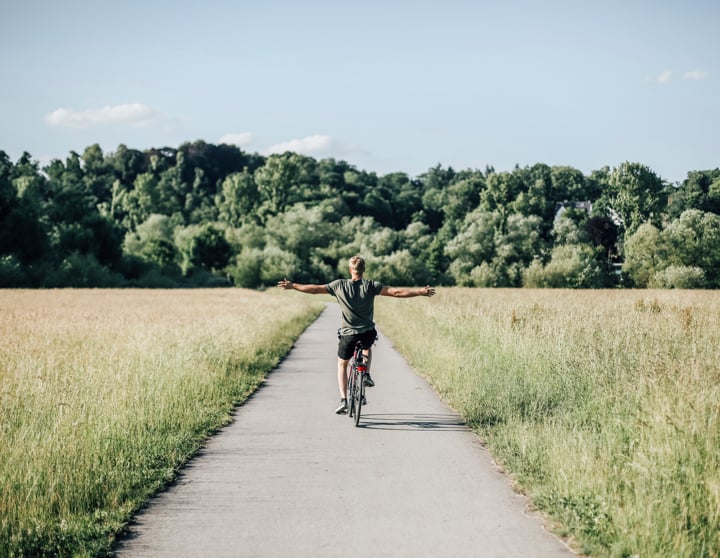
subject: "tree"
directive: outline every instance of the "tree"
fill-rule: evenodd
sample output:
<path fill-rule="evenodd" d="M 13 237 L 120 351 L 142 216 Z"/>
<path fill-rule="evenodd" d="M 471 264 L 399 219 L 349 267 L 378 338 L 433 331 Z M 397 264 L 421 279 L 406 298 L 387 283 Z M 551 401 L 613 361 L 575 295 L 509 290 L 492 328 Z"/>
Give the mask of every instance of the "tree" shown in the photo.
<path fill-rule="evenodd" d="M 303 267 L 302 262 L 293 254 L 274 246 L 266 246 L 262 251 L 252 250 L 248 253 L 244 252 L 238 255 L 234 273 L 235 280 L 246 281 L 257 281 L 256 287 L 268 286 L 276 283 L 279 277 L 294 277 Z"/>
<path fill-rule="evenodd" d="M 665 268 L 667 264 L 668 249 L 661 237 L 661 230 L 649 223 L 644 223 L 638 227 L 636 231 L 625 240 L 625 260 L 622 268 L 624 273 L 628 275 L 634 285 L 641 288 L 647 287 L 651 279 L 656 272 Z"/>
<path fill-rule="evenodd" d="M 455 237 L 446 245 L 445 253 L 453 260 L 459 260 L 476 265 L 484 261 L 490 261 L 495 255 L 495 235 L 502 225 L 500 213 L 475 210 L 466 216 Z"/>
<path fill-rule="evenodd" d="M 422 186 L 422 220 L 430 226 L 433 231 L 438 230 L 443 224 L 445 217 L 446 190 L 455 178 L 456 172 L 449 166 L 446 170 L 439 164 L 417 178 Z"/>
<path fill-rule="evenodd" d="M 457 221 L 462 220 L 466 214 L 474 210 L 479 205 L 481 193 L 485 187 L 485 180 L 482 174 L 478 172 L 464 172 L 457 175 L 457 179 L 447 186 L 445 192 L 442 210 L 444 214 L 444 218 Z"/>
<path fill-rule="evenodd" d="M 47 186 L 47 200 L 43 205 L 43 219 L 48 225 L 49 250 L 53 255 L 55 263 L 66 261 L 69 255 L 90 256 L 100 265 L 115 268 L 119 266 L 122 255 L 121 245 L 123 237 L 122 231 L 110 215 L 102 215 L 98 209 L 99 199 L 92 191 L 86 180 L 80 157 L 77 153 L 72 152 L 64 163 L 55 159 L 45 169 L 48 177 Z M 76 261 L 85 261 L 82 257 Z"/>
<path fill-rule="evenodd" d="M 572 167 L 566 166 L 555 166 L 550 169 L 552 188 L 552 194 L 550 198 L 553 203 L 558 201 L 571 200 L 583 201 L 589 199 L 585 184 L 586 180 L 582 172 Z"/>
<path fill-rule="evenodd" d="M 0 151 L 0 255 L 5 254 L 13 257 L 7 260 L 11 268 L 17 266 L 17 272 L 30 284 L 35 280 L 24 275 L 22 268 L 37 263 L 47 255 L 49 245 L 47 235 L 43 221 L 44 206 L 47 194 L 46 180 L 39 171 L 38 165 L 26 151 L 14 166 L 5 152 Z"/>
<path fill-rule="evenodd" d="M 696 210 L 688 210 L 662 230 L 648 224 L 641 225 L 636 232 L 627 239 L 625 249 L 626 257 L 623 268 L 638 287 L 667 286 L 676 286 L 681 283 L 699 283 L 697 269 L 702 271 L 702 284 L 714 288 L 720 286 L 720 216 Z M 667 278 L 671 276 L 676 278 L 672 281 Z M 672 266 L 673 270 L 666 272 Z"/>
<path fill-rule="evenodd" d="M 697 171 L 689 172 L 687 177 L 677 189 L 670 194 L 669 218 L 676 219 L 687 209 L 693 209 L 720 214 L 720 168 L 715 170 Z"/>
<path fill-rule="evenodd" d="M 253 176 L 248 170 L 244 168 L 243 172 L 230 173 L 222 182 L 220 193 L 214 198 L 218 211 L 219 220 L 233 227 L 237 227 L 246 222 L 253 222 L 256 217 L 256 211 L 260 203 L 259 191 Z"/>
<path fill-rule="evenodd" d="M 139 151 L 134 149 L 130 149 L 123 144 L 120 144 L 115 152 L 108 155 L 108 162 L 115 174 L 115 176 L 124 185 L 131 185 L 134 181 L 137 175 L 148 170 L 148 165 L 149 159 L 146 155 Z"/>
<path fill-rule="evenodd" d="M 523 286 L 533 288 L 596 288 L 606 286 L 607 282 L 603 271 L 597 260 L 594 248 L 586 243 L 574 243 L 557 246 L 553 249 L 551 259 L 545 267 L 536 259 L 523 273 Z"/>
<path fill-rule="evenodd" d="M 346 183 L 345 176 L 355 176 L 357 172 L 353 166 L 344 161 L 337 161 L 331 157 L 318 161 L 316 168 L 318 186 L 314 193 L 314 198 L 306 201 L 332 203 L 339 216 L 351 213 L 356 210 L 360 196 L 356 190 L 356 184 Z"/>
<path fill-rule="evenodd" d="M 614 277 L 609 268 L 626 252 L 625 270 L 632 284 L 646 286 L 719 286 L 717 249 L 720 202 L 720 170 L 694 171 L 673 191 L 645 165 L 626 162 L 613 169 L 605 167 L 586 176 L 573 167 L 539 164 L 498 173 L 492 168 L 458 171 L 438 165 L 414 179 L 402 171 L 379 176 L 334 159 L 317 160 L 292 152 L 266 157 L 248 154 L 235 147 L 195 141 L 176 148 L 164 147 L 138 151 L 121 144 L 115 152 L 105 154 L 97 143 L 42 168 L 26 153 L 14 164 L 0 151 L 0 267 L 13 285 L 22 280 L 34 285 L 53 284 L 115 281 L 112 271 L 121 270 L 133 281 L 148 272 L 174 276 L 177 263 L 187 276 L 197 270 L 196 282 L 231 268 L 238 284 L 259 286 L 280 269 L 294 269 L 297 277 L 320 282 L 345 273 L 346 258 L 360 251 L 394 282 L 425 276 L 433 283 L 484 286 L 520 286 L 526 276 L 555 285 L 601 285 L 594 274 L 597 267 L 605 282 Z M 555 216 L 557 202 L 590 201 L 593 213 L 568 210 L 559 222 Z"/>
<path fill-rule="evenodd" d="M 657 226 L 661 226 L 663 210 L 667 203 L 667 192 L 665 182 L 648 167 L 642 164 L 625 162 L 613 170 L 609 176 L 607 197 L 609 205 L 619 217 L 622 226 L 626 235 L 632 235 L 641 224 L 647 221 Z"/>
<path fill-rule="evenodd" d="M 202 171 L 203 180 L 200 188 L 196 189 L 196 194 L 200 193 L 203 198 L 212 199 L 217 194 L 224 179 L 229 175 L 247 170 L 250 174 L 263 165 L 265 159 L 258 155 L 251 155 L 243 152 L 237 146 L 225 144 L 214 145 L 199 140 L 194 142 L 183 144 L 177 149 L 182 152 L 187 165 L 183 179 L 187 183 L 192 183 L 196 178 L 198 170 Z"/>
<path fill-rule="evenodd" d="M 282 212 L 289 206 L 312 196 L 312 185 L 317 183 L 314 174 L 314 166 L 311 159 L 295 153 L 287 152 L 281 155 L 272 155 L 268 157 L 264 165 L 254 172 L 254 177 L 262 203 L 261 212 L 265 215 L 276 215 Z"/>
<path fill-rule="evenodd" d="M 473 281 L 469 274 L 476 267 L 493 260 L 496 255 L 496 237 L 498 232 L 502 227 L 502 217 L 499 212 L 489 212 L 477 209 L 466 216 L 456 235 L 446 244 L 445 253 L 450 260 L 448 271 L 458 285 L 473 286 Z"/>
<path fill-rule="evenodd" d="M 382 213 L 376 214 L 370 210 L 369 212 L 381 225 L 399 229 L 405 228 L 412 221 L 413 215 L 421 209 L 421 183 L 411 180 L 406 173 L 397 172 L 384 175 L 378 179 L 378 184 L 375 191 L 380 193 L 384 201 Z"/>
<path fill-rule="evenodd" d="M 138 225 L 134 232 L 127 232 L 123 244 L 124 254 L 138 257 L 146 261 L 151 262 L 162 268 L 166 268 L 172 265 L 176 257 L 176 250 L 173 238 L 173 225 L 171 220 L 167 215 L 151 214 L 146 221 Z"/>
<path fill-rule="evenodd" d="M 231 247 L 224 234 L 223 230 L 213 223 L 207 223 L 203 225 L 191 225 L 175 230 L 175 242 L 180 260 L 180 266 L 184 275 L 188 275 L 197 268 L 212 272 L 223 270 L 229 263 L 232 255 Z"/>
<path fill-rule="evenodd" d="M 371 268 L 373 277 L 378 280 L 386 284 L 393 285 L 405 285 L 426 284 L 430 282 L 431 278 L 423 261 L 412 256 L 409 250 L 403 249 L 378 257 L 374 257 L 368 260 L 368 264 Z"/>
<path fill-rule="evenodd" d="M 498 211 L 504 215 L 508 213 L 508 207 L 510 203 L 516 199 L 520 192 L 527 190 L 521 172 L 513 172 L 493 173 L 488 176 L 486 180 L 486 187 L 481 194 L 480 208 L 485 211 Z"/>
<path fill-rule="evenodd" d="M 115 179 L 114 170 L 104 157 L 102 150 L 98 144 L 94 144 L 86 148 L 81 158 L 82 162 L 84 187 L 102 204 L 109 204 L 111 196 L 113 182 Z"/>
<path fill-rule="evenodd" d="M 554 245 L 559 245 L 585 243 L 589 241 L 589 237 L 585 228 L 583 225 L 586 220 L 586 212 L 573 208 L 567 208 L 564 212 L 559 212 L 553 223 L 553 229 Z"/>
<path fill-rule="evenodd" d="M 276 246 L 282 250 L 293 254 L 304 263 L 303 273 L 296 277 L 299 281 L 314 282 L 322 281 L 327 270 L 320 252 L 336 235 L 337 225 L 331 221 L 336 217 L 328 206 L 320 205 L 309 207 L 299 202 L 280 215 L 268 217 L 266 224 L 266 233 L 268 244 Z M 320 268 L 314 268 L 313 262 Z"/>
<path fill-rule="evenodd" d="M 188 166 L 186 162 L 185 155 L 182 151 L 177 151 L 175 155 L 175 164 L 160 173 L 157 188 L 157 202 L 153 209 L 152 213 L 158 213 L 170 216 L 176 214 L 182 214 L 187 221 L 186 203 L 186 199 L 191 189 L 191 185 L 184 180 L 184 175 L 188 174 Z"/>
<path fill-rule="evenodd" d="M 14 255 L 15 249 L 14 241 L 16 233 L 12 217 L 16 214 L 19 204 L 17 191 L 12 179 L 13 165 L 10 159 L 4 151 L 0 151 L 0 256 L 7 255 L 7 256 Z M 4 268 L 7 271 L 15 268 L 17 264 L 16 258 L 10 259 L 6 258 Z"/>
<path fill-rule="evenodd" d="M 543 220 L 537 215 L 526 216 L 519 214 L 513 214 L 508 217 L 505 232 L 497 231 L 495 237 L 496 255 L 493 261 L 493 266 L 501 280 L 499 286 L 508 286 L 517 287 L 522 285 L 522 270 L 538 255 L 542 255 L 545 248 L 541 233 Z"/>
<path fill-rule="evenodd" d="M 603 251 L 602 254 L 608 263 L 614 260 L 617 255 L 617 244 L 619 237 L 617 226 L 608 215 L 595 215 L 590 217 L 585 221 L 584 226 L 585 234 L 587 235 L 588 241 L 591 245 L 601 247 Z"/>
<path fill-rule="evenodd" d="M 112 215 L 119 218 L 125 230 L 133 231 L 151 215 L 158 211 L 161 206 L 158 180 L 153 173 L 140 173 L 135 179 L 132 189 L 128 190 L 123 188 L 119 194 L 118 190 L 122 187 L 116 182 L 113 187 L 111 210 Z"/>
<path fill-rule="evenodd" d="M 720 215 L 693 209 L 684 211 L 679 218 L 669 224 L 662 233 L 663 239 L 668 251 L 666 264 L 701 269 L 709 287 L 720 287 Z"/>

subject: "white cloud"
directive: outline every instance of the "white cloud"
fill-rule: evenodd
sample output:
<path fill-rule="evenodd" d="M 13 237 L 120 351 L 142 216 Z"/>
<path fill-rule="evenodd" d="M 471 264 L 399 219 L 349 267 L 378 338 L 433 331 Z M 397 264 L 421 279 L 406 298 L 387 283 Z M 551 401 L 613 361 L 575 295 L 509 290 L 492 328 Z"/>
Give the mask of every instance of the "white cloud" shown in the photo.
<path fill-rule="evenodd" d="M 709 78 L 709 74 L 698 69 L 690 71 L 686 72 L 683 76 L 683 79 L 698 80 Z"/>
<path fill-rule="evenodd" d="M 356 163 L 359 161 L 374 160 L 373 154 L 357 146 L 347 144 L 331 136 L 318 134 L 289 140 L 270 145 L 259 142 L 252 132 L 243 132 L 241 133 L 227 133 L 218 139 L 218 143 L 236 145 L 247 150 L 252 150 L 266 156 L 274 154 L 282 154 L 286 152 L 293 152 L 319 159 L 328 158 L 334 158 Z"/>
<path fill-rule="evenodd" d="M 157 115 L 156 111 L 146 105 L 138 103 L 114 105 L 97 109 L 75 110 L 63 108 L 59 108 L 45 116 L 46 123 L 52 126 L 75 128 L 83 128 L 97 125 L 114 124 L 144 125 L 148 123 Z"/>
<path fill-rule="evenodd" d="M 668 83 L 671 81 L 672 77 L 672 71 L 668 70 L 664 70 L 666 71 L 661 72 L 657 78 L 656 79 L 657 83 L 662 84 Z"/>
<path fill-rule="evenodd" d="M 357 147 L 348 145 L 330 136 L 324 135 L 311 135 L 303 138 L 291 140 L 273 145 L 265 150 L 265 154 L 276 154 L 288 151 L 299 153 L 317 158 L 334 157 L 338 158 L 350 156 L 368 156 L 367 152 Z"/>
<path fill-rule="evenodd" d="M 218 143 L 223 144 L 227 144 L 241 146 L 248 146 L 253 142 L 254 138 L 252 132 L 245 132 L 241 133 L 230 133 L 226 134 L 219 138 Z"/>

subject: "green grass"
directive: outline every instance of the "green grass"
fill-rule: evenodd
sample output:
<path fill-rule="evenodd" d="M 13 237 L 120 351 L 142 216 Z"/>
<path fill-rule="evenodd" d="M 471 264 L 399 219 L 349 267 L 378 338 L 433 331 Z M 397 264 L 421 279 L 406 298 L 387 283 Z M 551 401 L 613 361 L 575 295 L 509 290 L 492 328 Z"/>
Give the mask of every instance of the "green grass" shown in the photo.
<path fill-rule="evenodd" d="M 580 551 L 597 556 L 717 557 L 720 553 L 720 293 L 695 291 L 623 291 L 493 290 L 442 289 L 432 301 L 411 301 L 396 307 L 397 301 L 383 300 L 376 304 L 376 321 L 416 369 L 428 378 L 442 397 L 467 419 L 521 490 L 557 524 L 558 533 L 570 537 Z"/>
<path fill-rule="evenodd" d="M 209 434 L 231 420 L 232 409 L 245 399 L 288 351 L 301 331 L 318 315 L 323 305 L 308 297 L 286 297 L 237 289 L 156 291 L 118 290 L 0 291 L 0 483 L 0 556 L 93 556 L 107 553 L 116 533 L 153 492 L 172 481 L 178 468 L 195 453 Z"/>
<path fill-rule="evenodd" d="M 378 324 L 445 400 L 465 416 L 516 483 L 581 551 L 598 556 L 716 557 L 720 549 L 720 293 L 691 291 L 600 291 L 441 289 L 433 300 L 398 301 L 384 298 L 375 303 Z M 149 495 L 172 480 L 179 466 L 193 455 L 207 435 L 230 420 L 232 409 L 253 391 L 323 306 L 316 298 L 226 289 L 196 291 L 104 291 L 98 290 L 0 291 L 0 546 L 0 556 L 89 556 L 106 554 L 116 533 Z"/>

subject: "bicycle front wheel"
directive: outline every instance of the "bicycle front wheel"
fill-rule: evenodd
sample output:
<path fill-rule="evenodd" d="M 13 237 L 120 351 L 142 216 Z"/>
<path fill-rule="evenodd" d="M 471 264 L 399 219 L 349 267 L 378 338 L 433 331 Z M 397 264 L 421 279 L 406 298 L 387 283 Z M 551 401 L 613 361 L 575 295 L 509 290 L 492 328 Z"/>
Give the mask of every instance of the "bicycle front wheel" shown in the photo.
<path fill-rule="evenodd" d="M 352 419 L 354 411 L 357 387 L 356 376 L 356 372 L 354 369 L 354 365 L 351 365 L 351 369 L 348 377 L 347 392 L 346 394 L 348 410 L 348 416 Z"/>

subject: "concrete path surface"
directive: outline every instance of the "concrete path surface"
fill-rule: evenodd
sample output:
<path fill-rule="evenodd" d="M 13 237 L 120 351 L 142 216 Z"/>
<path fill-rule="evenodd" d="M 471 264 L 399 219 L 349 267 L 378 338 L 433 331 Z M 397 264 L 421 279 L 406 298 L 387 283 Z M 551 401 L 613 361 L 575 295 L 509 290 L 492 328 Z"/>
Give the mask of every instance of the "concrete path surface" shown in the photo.
<path fill-rule="evenodd" d="M 357 429 L 348 417 L 333 414 L 339 399 L 336 383 L 336 333 L 340 318 L 338 305 L 330 304 L 317 321 L 306 330 L 288 356 L 247 403 L 238 408 L 233 423 L 214 436 L 180 474 L 176 483 L 153 499 L 134 520 L 127 535 L 115 546 L 116 555 L 123 557 L 374 557 L 567 557 L 573 555 L 559 539 L 544 529 L 541 519 L 528 512 L 526 499 L 514 493 L 507 478 L 498 471 L 477 437 L 463 425 L 463 421 L 442 402 L 424 380 L 418 377 L 382 335 L 375 347 L 372 371 L 377 386 L 367 390 L 368 403 Z"/>

